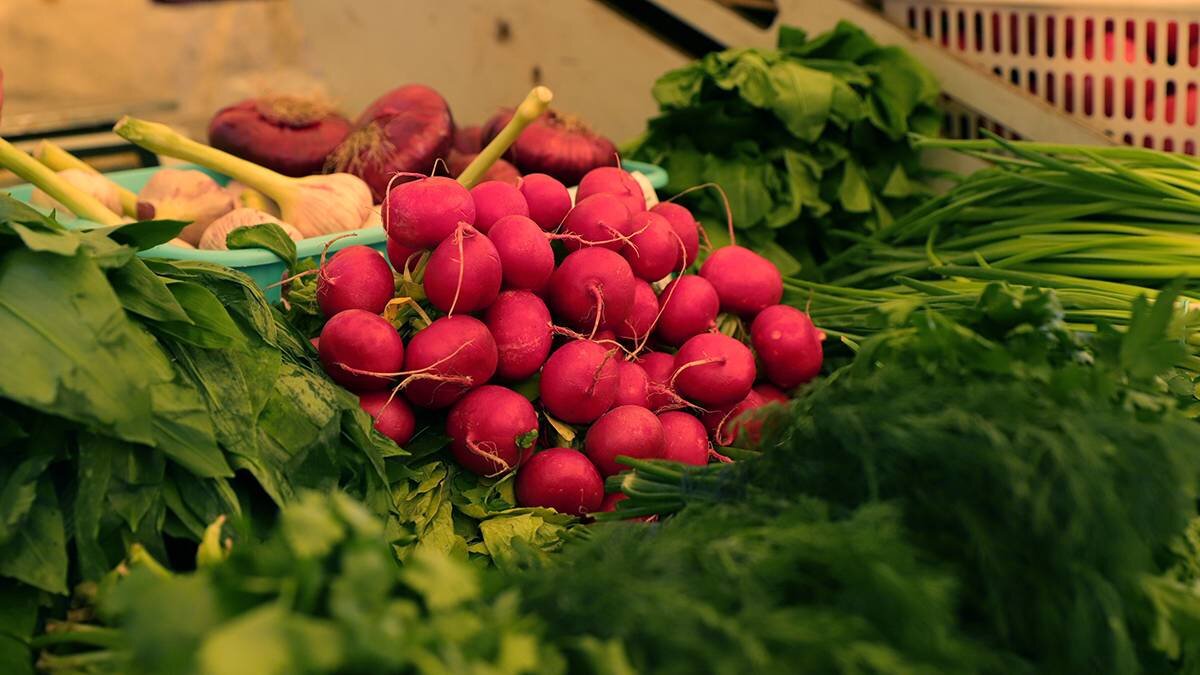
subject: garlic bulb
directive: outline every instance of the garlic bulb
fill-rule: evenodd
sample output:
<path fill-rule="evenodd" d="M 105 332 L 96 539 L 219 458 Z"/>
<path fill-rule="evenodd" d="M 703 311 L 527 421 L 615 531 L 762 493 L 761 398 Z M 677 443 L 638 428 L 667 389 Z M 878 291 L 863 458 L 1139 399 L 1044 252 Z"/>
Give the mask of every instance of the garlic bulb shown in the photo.
<path fill-rule="evenodd" d="M 119 191 L 113 183 L 102 176 L 77 169 L 65 169 L 57 172 L 58 176 L 73 186 L 97 199 L 104 207 L 116 214 L 122 213 L 121 200 Z M 60 212 L 73 213 L 66 207 L 51 197 L 39 188 L 34 188 L 31 198 L 31 203 Z"/>
<path fill-rule="evenodd" d="M 165 243 L 168 245 L 174 246 L 182 248 L 191 249 L 197 248 L 190 243 L 180 238 L 177 237 Z"/>
<path fill-rule="evenodd" d="M 226 236 L 233 230 L 265 223 L 274 223 L 280 226 L 288 236 L 295 240 L 299 240 L 304 237 L 296 228 L 263 211 L 247 208 L 238 208 L 213 221 L 203 233 L 200 239 L 198 248 L 212 250 L 227 250 Z"/>
<path fill-rule="evenodd" d="M 143 220 L 160 219 L 190 221 L 178 236 L 193 245 L 197 244 L 208 225 L 235 208 L 234 199 L 206 173 L 195 170 L 161 169 L 155 173 L 138 194 L 138 217 Z"/>
<path fill-rule="evenodd" d="M 253 208 L 273 215 L 277 217 L 280 215 L 278 206 L 260 192 L 238 181 L 231 181 L 225 185 L 225 189 L 234 199 L 238 207 Z"/>
<path fill-rule="evenodd" d="M 278 204 L 282 219 L 292 225 L 306 237 L 360 229 L 371 213 L 373 204 L 369 186 L 358 177 L 345 173 L 292 178 L 186 138 L 164 125 L 126 117 L 115 124 L 114 133 L 150 151 L 195 163 L 228 176 L 262 193 Z"/>

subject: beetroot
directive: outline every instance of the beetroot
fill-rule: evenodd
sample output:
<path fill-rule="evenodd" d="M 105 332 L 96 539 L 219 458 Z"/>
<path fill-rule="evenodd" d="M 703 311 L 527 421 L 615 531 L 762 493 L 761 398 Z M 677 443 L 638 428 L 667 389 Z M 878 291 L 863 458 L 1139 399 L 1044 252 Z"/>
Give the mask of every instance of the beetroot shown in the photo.
<path fill-rule="evenodd" d="M 476 210 L 475 228 L 487 235 L 493 224 L 503 217 L 516 215 L 529 217 L 529 209 L 524 197 L 517 187 L 500 181 L 483 181 L 470 190 Z"/>
<path fill-rule="evenodd" d="M 436 91 L 426 86 L 414 84 L 403 86 L 388 92 L 372 103 L 356 120 L 354 129 L 330 155 L 325 165 L 326 172 L 347 172 L 359 177 L 369 185 L 375 202 L 381 201 L 388 190 L 389 183 L 397 172 L 431 173 L 436 158 L 445 157 L 453 142 L 454 124 L 448 105 Z"/>
<path fill-rule="evenodd" d="M 455 180 L 444 177 L 437 176 L 398 184 L 390 191 L 382 204 L 383 222 L 388 236 L 404 247 L 423 249 L 435 247 L 452 234 L 461 222 L 470 225 L 474 224 L 476 213 L 474 203 L 469 191 Z"/>
<path fill-rule="evenodd" d="M 699 231 L 700 225 L 688 209 L 674 202 L 660 202 L 649 210 L 664 217 L 668 222 L 678 238 L 677 242 L 682 244 L 682 252 L 673 269 L 689 268 L 697 258 L 699 247 Z"/>
<path fill-rule="evenodd" d="M 716 291 L 706 279 L 695 275 L 682 275 L 665 287 L 659 297 L 662 308 L 656 327 L 656 334 L 659 340 L 673 346 L 679 346 L 691 337 L 711 330 L 715 327 L 720 308 L 720 302 Z"/>
<path fill-rule="evenodd" d="M 556 179 L 545 174 L 533 173 L 520 178 L 519 188 L 525 198 L 530 211 L 529 216 L 545 231 L 556 230 L 573 206 L 572 199 L 566 187 Z"/>
<path fill-rule="evenodd" d="M 386 244 L 387 258 L 393 268 L 398 272 L 403 272 L 409 266 L 416 264 L 416 259 L 421 255 L 421 250 L 404 246 L 393 239 L 389 237 Z"/>
<path fill-rule="evenodd" d="M 757 444 L 761 431 L 762 421 L 753 417 L 752 413 L 768 403 L 761 395 L 752 389 L 744 398 L 735 404 L 704 413 L 702 417 L 703 424 L 712 435 L 716 443 L 721 446 L 729 446 L 743 436 L 752 444 Z"/>
<path fill-rule="evenodd" d="M 522 179 L 521 173 L 510 163 L 502 159 L 497 159 L 482 175 L 481 180 L 501 182 L 515 186 L 519 185 Z M 477 156 L 479 152 L 474 152 L 466 154 L 456 151 L 452 151 L 446 159 L 447 169 L 452 177 L 457 178 Z"/>
<path fill-rule="evenodd" d="M 755 350 L 761 361 L 767 378 L 780 387 L 788 389 L 812 380 L 819 374 L 823 360 L 822 334 L 813 324 L 808 315 L 795 308 L 784 305 L 774 305 L 760 311 L 751 326 L 751 340 Z"/>
<path fill-rule="evenodd" d="M 505 155 L 523 174 L 538 173 L 548 174 L 566 185 L 577 185 L 584 175 L 598 166 L 617 166 L 617 148 L 610 140 L 596 134 L 579 119 L 569 115 L 563 115 L 551 110 L 526 127 Z M 496 136 L 513 117 L 511 109 L 497 113 L 485 125 L 483 131 L 484 145 Z"/>
<path fill-rule="evenodd" d="M 320 334 L 318 349 L 321 362 L 327 374 L 336 382 L 354 391 L 360 392 L 386 389 L 404 364 L 405 350 L 402 339 L 394 327 L 381 316 L 359 309 L 349 309 L 335 315 L 327 321 Z"/>
<path fill-rule="evenodd" d="M 646 210 L 645 197 L 641 187 L 631 174 L 616 166 L 604 166 L 591 170 L 580 180 L 576 196 L 576 201 L 581 201 L 595 194 L 609 194 L 617 197 L 630 213 L 635 215 Z"/>
<path fill-rule="evenodd" d="M 699 274 L 712 284 L 720 299 L 721 310 L 751 318 L 766 307 L 779 303 L 783 291 L 781 274 L 777 268 L 765 258 L 743 247 L 731 245 L 715 249 L 701 266 Z"/>
<path fill-rule="evenodd" d="M 452 404 L 470 389 L 485 384 L 495 373 L 498 357 L 496 343 L 485 325 L 473 317 L 460 315 L 438 319 L 411 338 L 404 359 L 405 378 L 402 382 L 406 398 L 416 406 L 432 409 L 444 408 Z"/>
<path fill-rule="evenodd" d="M 456 312 L 470 313 L 484 309 L 494 301 L 501 287 L 502 271 L 498 252 L 489 239 L 470 225 L 465 225 L 458 228 L 434 250 L 425 268 L 423 286 L 429 302 L 439 310 L 452 315 Z"/>
<path fill-rule="evenodd" d="M 402 446 L 412 439 L 415 428 L 415 418 L 411 408 L 404 398 L 388 390 L 362 393 L 359 398 L 360 405 L 374 420 L 374 428 L 397 444 Z"/>
<path fill-rule="evenodd" d="M 648 377 L 645 370 L 636 363 L 622 360 L 618 365 L 618 390 L 614 405 L 631 405 L 645 408 L 649 408 L 648 397 Z"/>
<path fill-rule="evenodd" d="M 299 177 L 321 172 L 328 157 L 351 131 L 350 122 L 327 105 L 315 99 L 295 96 L 274 96 L 241 101 L 217 111 L 209 124 L 208 137 L 211 146 L 288 176 Z"/>
<path fill-rule="evenodd" d="M 552 448 L 534 454 L 521 468 L 517 476 L 515 488 L 516 499 L 520 506 L 549 508 L 571 515 L 583 515 L 597 511 L 603 500 L 603 480 L 591 462 L 580 452 L 567 448 Z"/>
<path fill-rule="evenodd" d="M 644 211 L 633 215 L 630 220 L 630 229 L 632 233 L 629 244 L 622 250 L 622 254 L 629 262 L 634 273 L 638 278 L 652 282 L 662 279 L 674 271 L 681 272 L 682 268 L 676 266 L 682 250 L 674 231 L 664 217 Z"/>
<path fill-rule="evenodd" d="M 502 218 L 494 223 L 487 236 L 496 248 L 501 262 L 503 282 L 506 288 L 537 290 L 544 288 L 554 270 L 555 264 L 554 252 L 548 239 L 535 222 L 524 216 L 515 215 Z"/>
<path fill-rule="evenodd" d="M 551 276 L 549 291 L 550 305 L 556 317 L 579 329 L 595 330 L 600 326 L 616 327 L 621 325 L 629 315 L 634 299 L 634 277 L 628 263 L 617 253 L 601 248 L 585 248 L 569 254 Z"/>
<path fill-rule="evenodd" d="M 543 367 L 539 386 L 541 402 L 548 413 L 565 422 L 573 424 L 583 424 L 592 422 L 611 408 L 617 396 L 619 379 L 617 350 L 586 340 L 575 340 L 567 343 L 552 353 Z"/>
<path fill-rule="evenodd" d="M 494 385 L 485 385 L 469 392 L 453 406 L 447 419 L 447 433 L 451 439 L 451 452 L 461 466 L 479 475 L 493 476 L 513 470 L 520 464 L 538 437 L 538 423 L 537 414 L 532 405 L 526 398 L 507 388 Z"/>
<path fill-rule="evenodd" d="M 673 378 L 676 390 L 686 399 L 710 409 L 734 404 L 747 396 L 756 377 L 755 357 L 746 346 L 737 340 L 719 333 L 704 333 L 693 337 L 684 343 L 675 356 L 676 373 Z"/>
<path fill-rule="evenodd" d="M 673 355 L 660 352 L 652 352 L 643 355 L 639 361 L 648 378 L 648 408 L 657 411 L 682 407 L 681 401 L 671 382 L 675 369 L 675 359 Z"/>
<path fill-rule="evenodd" d="M 664 430 L 664 450 L 662 458 L 691 465 L 704 465 L 708 463 L 709 449 L 708 433 L 703 423 L 691 414 L 677 411 L 670 411 L 657 415 Z"/>
<path fill-rule="evenodd" d="M 316 295 L 318 304 L 326 318 L 348 309 L 360 309 L 375 314 L 381 314 L 394 295 L 394 281 L 391 268 L 379 252 L 367 246 L 355 245 L 338 251 L 319 271 Z"/>
<path fill-rule="evenodd" d="M 595 246 L 615 251 L 621 250 L 626 244 L 628 237 L 633 231 L 628 210 L 615 196 L 604 194 L 599 194 L 578 202 L 566 216 L 563 222 L 563 233 L 572 236 L 565 239 L 565 245 L 568 250 L 573 251 L 586 247 Z"/>
<path fill-rule="evenodd" d="M 659 314 L 659 300 L 650 284 L 638 278 L 634 283 L 634 299 L 629 313 L 625 320 L 615 327 L 615 335 L 623 339 L 641 341 L 647 336 Z"/>
<path fill-rule="evenodd" d="M 585 452 L 603 476 L 615 475 L 628 468 L 616 462 L 616 457 L 622 455 L 638 459 L 662 458 L 664 448 L 664 433 L 663 426 L 654 413 L 640 406 L 623 405 L 614 408 L 598 419 L 588 430 L 585 441 Z"/>
<path fill-rule="evenodd" d="M 535 374 L 546 360 L 553 343 L 550 313 L 541 299 L 529 291 L 509 290 L 501 293 L 487 310 L 485 322 L 497 345 L 498 353 L 497 377 L 505 380 L 516 381 L 527 379 Z"/>

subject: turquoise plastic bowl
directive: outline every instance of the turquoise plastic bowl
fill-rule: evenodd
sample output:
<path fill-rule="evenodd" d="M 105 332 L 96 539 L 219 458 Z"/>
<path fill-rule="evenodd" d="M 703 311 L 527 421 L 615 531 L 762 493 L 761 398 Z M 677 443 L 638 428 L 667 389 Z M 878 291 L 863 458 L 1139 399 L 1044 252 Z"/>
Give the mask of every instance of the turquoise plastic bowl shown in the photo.
<path fill-rule="evenodd" d="M 285 271 L 285 263 L 272 253 L 264 249 L 222 250 L 199 250 L 166 244 L 141 252 L 142 256 L 162 259 L 203 261 L 228 266 L 249 275 L 259 287 L 265 290 L 270 300 L 275 301 L 279 295 L 279 287 L 270 287 L 281 280 Z M 368 245 L 382 252 L 386 252 L 386 236 L 382 227 L 374 226 L 355 231 L 353 237 L 345 237 L 343 233 L 308 238 L 297 242 L 297 254 L 300 259 L 318 258 L 325 249 L 326 243 L 336 239 L 329 247 L 330 253 L 350 245 Z M 160 167 L 145 168 L 107 173 L 107 178 L 124 187 L 137 193 Z M 664 188 L 669 180 L 665 170 L 655 165 L 632 161 L 623 161 L 624 169 L 643 173 L 656 190 Z M 32 196 L 33 187 L 26 184 L 6 189 L 16 199 L 28 202 Z M 223 186 L 230 180 L 226 177 L 193 165 L 179 165 L 170 168 L 198 169 L 206 172 Z M 59 217 L 66 225 L 80 228 L 97 226 L 89 221 Z"/>

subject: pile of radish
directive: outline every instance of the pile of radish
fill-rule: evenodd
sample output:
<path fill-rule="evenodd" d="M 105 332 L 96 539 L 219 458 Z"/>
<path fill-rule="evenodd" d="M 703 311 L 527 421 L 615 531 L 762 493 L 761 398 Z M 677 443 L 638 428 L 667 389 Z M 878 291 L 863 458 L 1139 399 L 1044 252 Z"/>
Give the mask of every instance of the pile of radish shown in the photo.
<path fill-rule="evenodd" d="M 574 205 L 564 184 L 546 174 L 525 175 L 517 185 L 491 180 L 469 189 L 446 177 L 428 177 L 394 185 L 381 204 L 391 268 L 381 254 L 365 246 L 348 246 L 329 258 L 318 271 L 318 300 L 327 320 L 315 344 L 328 376 L 358 394 L 380 431 L 402 446 L 411 440 L 419 416 L 444 421 L 453 456 L 463 468 L 489 478 L 516 473 L 516 496 L 521 506 L 542 506 L 577 515 L 612 509 L 622 496 L 604 494 L 604 478 L 623 471 L 618 456 L 667 459 L 692 464 L 727 460 L 719 449 L 756 436 L 753 410 L 788 398 L 787 392 L 817 376 L 822 362 L 822 334 L 802 311 L 782 304 L 782 275 L 768 260 L 736 244 L 712 250 L 697 270 L 702 230 L 687 208 L 669 201 L 649 207 L 638 183 L 621 168 L 602 166 L 583 175 Z M 419 330 L 404 322 L 405 335 L 387 317 L 389 304 L 419 303 Z M 423 287 L 424 297 L 395 299 L 393 269 Z M 717 331 L 719 323 L 746 337 L 746 342 Z"/>

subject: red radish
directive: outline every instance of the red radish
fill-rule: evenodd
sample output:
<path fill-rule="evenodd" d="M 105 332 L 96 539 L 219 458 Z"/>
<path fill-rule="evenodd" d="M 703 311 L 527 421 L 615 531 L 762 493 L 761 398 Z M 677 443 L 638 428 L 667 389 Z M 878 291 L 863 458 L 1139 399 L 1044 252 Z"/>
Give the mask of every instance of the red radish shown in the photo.
<path fill-rule="evenodd" d="M 554 270 L 555 260 L 553 249 L 544 232 L 530 218 L 520 215 L 502 217 L 491 226 L 488 237 L 497 250 L 501 264 L 503 283 L 506 288 L 537 290 L 544 288 Z"/>
<path fill-rule="evenodd" d="M 563 233 L 574 236 L 565 240 L 565 246 L 570 251 L 592 246 L 618 251 L 626 245 L 627 238 L 632 232 L 629 211 L 615 196 L 604 194 L 599 194 L 577 202 L 563 221 Z"/>
<path fill-rule="evenodd" d="M 671 379 L 675 371 L 675 359 L 673 355 L 660 352 L 652 352 L 643 355 L 639 361 L 648 378 L 648 408 L 656 411 L 682 407 L 680 399 L 671 383 Z"/>
<path fill-rule="evenodd" d="M 506 157 L 524 173 L 545 173 L 569 185 L 576 185 L 587 172 L 598 166 L 611 166 L 617 164 L 617 149 L 611 141 L 595 133 L 579 119 L 569 115 L 563 115 L 551 110 L 528 126 L 520 135 L 507 152 Z M 494 116 L 483 127 L 483 144 L 487 143 L 499 133 L 513 116 L 512 110 L 505 110 Z"/>
<path fill-rule="evenodd" d="M 529 216 L 529 209 L 524 197 L 517 187 L 501 181 L 483 181 L 470 190 L 476 210 L 475 228 L 487 235 L 493 224 L 501 218 L 512 215 Z"/>
<path fill-rule="evenodd" d="M 516 478 L 515 491 L 517 501 L 520 506 L 550 508 L 562 513 L 573 515 L 583 515 L 594 512 L 600 507 L 603 499 L 603 480 L 592 463 L 579 451 L 567 448 L 552 448 L 537 453 L 528 459 L 520 469 Z"/>
<path fill-rule="evenodd" d="M 576 195 L 576 200 L 581 201 L 595 194 L 609 194 L 618 198 L 632 215 L 646 210 L 645 196 L 639 183 L 634 179 L 632 175 L 621 168 L 613 166 L 605 166 L 593 169 L 583 176 L 579 183 Z"/>
<path fill-rule="evenodd" d="M 415 264 L 422 251 L 418 249 L 407 247 L 397 242 L 389 237 L 386 244 L 387 257 L 392 267 L 398 272 L 403 272 L 407 266 Z"/>
<path fill-rule="evenodd" d="M 469 392 L 454 405 L 447 418 L 447 433 L 451 439 L 451 452 L 461 466 L 479 475 L 493 476 L 510 471 L 518 467 L 538 437 L 538 418 L 532 404 L 523 396 L 507 388 L 495 385 L 485 385 Z"/>
<path fill-rule="evenodd" d="M 327 321 L 321 332 L 318 345 L 319 356 L 325 370 L 334 381 L 356 392 L 380 390 L 388 387 L 397 373 L 401 370 L 405 360 L 405 349 L 402 338 L 389 322 L 377 314 L 359 309 L 349 309 L 335 315 Z"/>
<path fill-rule="evenodd" d="M 545 231 L 552 231 L 558 228 L 572 207 L 572 199 L 565 185 L 547 174 L 533 173 L 520 178 L 519 188 L 527 203 L 530 217 Z"/>
<path fill-rule="evenodd" d="M 773 305 L 761 311 L 751 325 L 751 340 L 755 351 L 762 363 L 767 379 L 781 388 L 790 389 L 813 379 L 819 374 L 823 360 L 822 340 L 824 336 L 813 324 L 808 315 L 795 308 L 784 305 Z"/>
<path fill-rule="evenodd" d="M 397 444 L 402 446 L 412 439 L 415 428 L 415 418 L 412 410 L 405 398 L 386 390 L 360 394 L 359 400 L 360 405 L 374 420 L 374 428 Z"/>
<path fill-rule="evenodd" d="M 629 315 L 634 299 L 635 286 L 633 273 L 628 264 L 619 254 L 603 248 L 586 248 L 567 255 L 551 277 L 549 292 L 550 305 L 556 317 L 575 327 L 597 330 L 602 326 L 620 326 Z"/>
<path fill-rule="evenodd" d="M 309 341 L 314 349 L 319 350 L 319 337 L 312 337 Z"/>
<path fill-rule="evenodd" d="M 678 243 L 682 243 L 682 251 L 673 268 L 678 269 L 690 267 L 697 258 L 699 247 L 699 231 L 700 225 L 689 210 L 685 207 L 675 202 L 660 202 L 649 210 L 664 217 L 671 226 L 678 238 Z"/>
<path fill-rule="evenodd" d="M 735 339 L 719 333 L 704 333 L 693 337 L 683 344 L 675 356 L 676 371 L 673 380 L 676 389 L 685 399 L 709 408 L 731 405 L 745 398 L 751 390 L 756 374 L 754 356 L 744 344 Z"/>
<path fill-rule="evenodd" d="M 786 404 L 792 399 L 783 391 L 771 384 L 765 383 L 761 383 L 753 386 L 753 391 L 757 393 L 766 403 L 779 403 Z"/>
<path fill-rule="evenodd" d="M 431 304 L 439 310 L 451 314 L 458 312 L 470 313 L 484 309 L 494 301 L 501 287 L 502 271 L 499 255 L 496 248 L 486 236 L 468 224 L 458 228 L 434 250 L 425 268 L 423 286 L 427 297 Z"/>
<path fill-rule="evenodd" d="M 616 456 L 624 455 L 637 459 L 661 458 L 664 451 L 664 431 L 661 423 L 654 413 L 645 408 L 632 405 L 623 405 L 614 408 L 599 418 L 588 430 L 585 440 L 585 452 L 603 476 L 611 476 L 629 468 L 616 462 Z"/>
<path fill-rule="evenodd" d="M 454 131 L 453 149 L 463 154 L 477 153 L 483 148 L 482 137 L 482 127 L 478 125 L 463 127 L 459 127 Z"/>
<path fill-rule="evenodd" d="M 694 275 L 684 275 L 666 285 L 659 297 L 662 308 L 656 327 L 656 335 L 662 342 L 677 347 L 694 336 L 714 329 L 720 309 L 720 302 L 716 289 L 704 278 Z"/>
<path fill-rule="evenodd" d="M 752 388 L 745 398 L 735 404 L 704 413 L 702 417 L 703 424 L 712 435 L 716 443 L 721 446 L 730 445 L 744 435 L 751 443 L 757 443 L 761 431 L 762 421 L 747 416 L 768 403 Z"/>
<path fill-rule="evenodd" d="M 659 300 L 650 284 L 638 278 L 634 283 L 634 297 L 632 306 L 628 315 L 625 320 L 615 327 L 615 335 L 623 339 L 639 341 L 647 336 L 659 314 Z"/>
<path fill-rule="evenodd" d="M 618 390 L 615 402 L 616 406 L 631 405 L 645 408 L 649 408 L 648 397 L 648 377 L 646 371 L 636 363 L 622 360 L 618 365 Z"/>
<path fill-rule="evenodd" d="M 652 282 L 662 279 L 672 272 L 679 269 L 676 264 L 681 255 L 681 249 L 674 231 L 666 219 L 659 215 L 649 212 L 643 211 L 634 214 L 630 220 L 630 228 L 632 232 L 629 245 L 621 251 L 629 262 L 634 273 L 638 278 Z"/>
<path fill-rule="evenodd" d="M 710 282 L 716 290 L 720 300 L 721 310 L 750 318 L 768 306 L 778 304 L 783 292 L 781 275 L 778 269 L 767 259 L 743 247 L 732 245 L 715 249 L 700 268 L 699 274 Z"/>
<path fill-rule="evenodd" d="M 383 221 L 389 237 L 395 239 L 398 244 L 415 249 L 433 248 L 452 234 L 460 223 L 471 225 L 475 222 L 476 211 L 470 192 L 455 180 L 445 177 L 436 176 L 397 184 L 383 200 Z"/>
<path fill-rule="evenodd" d="M 618 393 L 619 377 L 617 350 L 586 340 L 575 340 L 567 343 L 552 353 L 543 367 L 540 382 L 540 399 L 547 412 L 560 420 L 572 424 L 582 424 L 594 421 L 612 407 Z"/>
<path fill-rule="evenodd" d="M 343 171 L 356 175 L 370 186 L 373 197 L 377 202 L 383 199 L 395 174 L 407 172 L 430 174 L 437 158 L 445 157 L 453 142 L 454 123 L 447 103 L 434 89 L 414 83 L 391 90 L 374 101 L 355 121 L 355 128 L 327 159 L 325 171 Z M 436 241 L 420 246 L 430 248 Z"/>
<path fill-rule="evenodd" d="M 691 465 L 704 465 L 708 463 L 709 449 L 708 433 L 703 423 L 691 414 L 677 411 L 670 411 L 657 415 L 664 430 L 664 450 L 662 458 Z"/>
<path fill-rule="evenodd" d="M 394 296 L 394 280 L 391 268 L 379 252 L 367 246 L 356 245 L 347 247 L 336 253 L 319 271 L 316 294 L 317 303 L 326 317 L 331 317 L 348 309 L 360 309 L 375 314 L 381 314 L 387 304 Z"/>
<path fill-rule="evenodd" d="M 498 159 L 488 167 L 480 179 L 490 181 L 497 181 L 516 186 L 521 182 L 521 173 L 510 163 L 502 159 Z M 470 164 L 478 155 L 478 152 L 466 154 L 452 150 L 446 159 L 447 169 L 452 177 L 457 178 Z"/>
<path fill-rule="evenodd" d="M 606 329 L 602 329 L 597 331 L 595 335 L 591 340 L 602 343 L 611 343 L 616 341 L 616 335 L 612 330 Z"/>
<path fill-rule="evenodd" d="M 241 101 L 217 111 L 209 124 L 208 137 L 211 146 L 288 176 L 299 177 L 321 172 L 327 158 L 351 131 L 350 121 L 336 113 L 328 104 L 316 99 L 297 96 L 282 95 Z"/>
<path fill-rule="evenodd" d="M 497 377 L 505 380 L 514 381 L 524 380 L 534 375 L 546 361 L 553 343 L 550 314 L 543 301 L 532 292 L 521 290 L 503 291 L 486 311 L 485 322 L 495 340 L 498 351 Z"/>
<path fill-rule="evenodd" d="M 470 389 L 485 384 L 495 373 L 498 357 L 496 343 L 485 325 L 473 317 L 460 315 L 438 319 L 411 338 L 404 359 L 405 380 L 401 381 L 407 400 L 420 407 L 434 409 L 444 408 L 452 404 Z"/>

